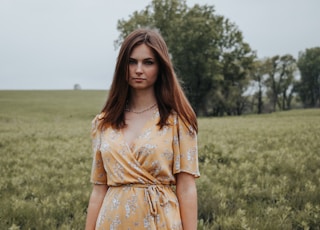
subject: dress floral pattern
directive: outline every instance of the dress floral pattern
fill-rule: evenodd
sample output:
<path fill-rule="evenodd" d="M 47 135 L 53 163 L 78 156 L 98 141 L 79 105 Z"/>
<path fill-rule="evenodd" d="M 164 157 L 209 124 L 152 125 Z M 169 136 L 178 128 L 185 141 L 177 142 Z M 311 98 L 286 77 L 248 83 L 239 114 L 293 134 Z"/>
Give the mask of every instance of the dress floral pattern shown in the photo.
<path fill-rule="evenodd" d="M 174 191 L 174 185 L 176 184 L 175 173 L 184 172 L 191 174 L 195 177 L 199 177 L 197 141 L 197 137 L 191 128 L 185 126 L 180 117 L 175 114 L 169 116 L 168 122 L 169 124 L 161 129 L 156 125 L 160 119 L 159 113 L 156 109 L 153 118 L 147 121 L 140 134 L 131 147 L 125 141 L 121 130 L 112 129 L 111 127 L 101 131 L 97 129 L 98 125 L 101 120 L 98 114 L 92 122 L 93 158 L 93 162 L 91 176 L 91 182 L 97 184 L 107 184 L 109 187 L 100 210 L 96 224 L 96 229 L 124 230 L 145 229 L 149 230 L 160 229 L 182 229 L 178 200 Z"/>

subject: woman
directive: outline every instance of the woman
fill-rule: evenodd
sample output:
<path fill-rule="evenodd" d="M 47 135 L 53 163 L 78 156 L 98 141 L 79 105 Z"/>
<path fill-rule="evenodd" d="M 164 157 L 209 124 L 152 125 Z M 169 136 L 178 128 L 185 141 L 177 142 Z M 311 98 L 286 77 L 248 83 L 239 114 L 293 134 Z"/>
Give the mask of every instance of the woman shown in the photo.
<path fill-rule="evenodd" d="M 89 203 L 87 216 L 86 229 L 174 229 L 195 230 L 197 226 L 197 196 L 195 178 L 199 177 L 197 145 L 197 121 L 194 113 L 180 86 L 172 66 L 166 44 L 160 35 L 156 31 L 145 29 L 138 29 L 130 34 L 124 41 L 119 52 L 114 76 L 108 99 L 101 113 L 94 118 L 92 131 L 94 155 L 91 177 L 93 188 Z"/>

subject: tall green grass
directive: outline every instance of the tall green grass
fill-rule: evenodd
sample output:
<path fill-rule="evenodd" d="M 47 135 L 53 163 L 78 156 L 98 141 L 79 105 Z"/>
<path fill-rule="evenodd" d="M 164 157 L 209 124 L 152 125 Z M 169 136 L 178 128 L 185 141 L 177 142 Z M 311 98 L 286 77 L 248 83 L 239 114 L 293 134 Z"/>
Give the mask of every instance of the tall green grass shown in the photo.
<path fill-rule="evenodd" d="M 83 229 L 85 218 L 85 213 L 91 186 L 88 181 L 91 164 L 91 149 L 90 136 L 91 120 L 99 111 L 102 106 L 107 94 L 101 91 L 0 91 L 0 155 L 0 171 L 1 175 L 0 184 L 0 201 L 1 205 L 0 212 L 0 229 L 7 229 L 12 226 L 18 226 L 22 229 Z"/>
<path fill-rule="evenodd" d="M 199 157 L 201 176 L 197 181 L 199 206 L 199 229 L 320 229 L 320 109 L 316 110 L 299 110 L 261 115 L 250 115 L 238 117 L 210 118 L 199 118 Z M 91 144 L 90 135 L 91 121 L 102 107 L 107 95 L 106 91 L 0 91 L 0 229 L 84 229 L 87 205 L 91 189 L 89 178 L 91 167 Z"/>
<path fill-rule="evenodd" d="M 199 192 L 200 214 L 203 219 L 213 221 L 211 227 L 202 229 L 320 229 L 320 110 L 298 110 L 271 114 L 224 118 L 200 119 L 200 131 L 199 137 L 201 169 L 202 176 L 199 180 Z"/>

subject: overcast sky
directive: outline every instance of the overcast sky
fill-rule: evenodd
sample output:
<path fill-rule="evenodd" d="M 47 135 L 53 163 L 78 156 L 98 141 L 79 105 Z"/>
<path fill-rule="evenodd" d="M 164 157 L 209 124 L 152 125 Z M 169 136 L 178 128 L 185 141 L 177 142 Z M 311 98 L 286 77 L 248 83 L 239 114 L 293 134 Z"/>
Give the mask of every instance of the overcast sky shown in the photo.
<path fill-rule="evenodd" d="M 117 52 L 114 47 L 114 42 L 119 36 L 116 26 L 119 19 L 127 19 L 136 10 L 143 10 L 152 0 L 33 0 L 0 0 L 0 89 L 72 89 L 75 84 L 79 84 L 84 89 L 108 89 L 111 83 Z M 259 58 L 290 54 L 297 58 L 299 51 L 320 46 L 320 0 L 187 0 L 187 5 L 192 6 L 196 3 L 214 5 L 217 13 L 226 17 L 236 24 L 244 36 L 244 40 L 250 44 L 251 48 L 257 52 Z"/>

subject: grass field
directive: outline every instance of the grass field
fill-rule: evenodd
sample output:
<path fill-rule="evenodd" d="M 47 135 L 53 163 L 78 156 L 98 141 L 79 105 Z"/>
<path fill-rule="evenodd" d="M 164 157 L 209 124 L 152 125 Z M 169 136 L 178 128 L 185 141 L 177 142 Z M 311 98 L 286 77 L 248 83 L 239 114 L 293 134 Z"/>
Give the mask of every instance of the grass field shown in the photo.
<path fill-rule="evenodd" d="M 320 229 L 320 109 L 312 110 L 297 110 L 261 115 L 250 115 L 238 117 L 210 118 L 199 118 L 199 157 L 201 177 L 197 180 L 199 207 L 199 229 Z M 91 148 L 90 135 L 91 121 L 101 108 L 107 95 L 105 91 L 0 91 L 0 229 L 84 229 L 87 204 L 91 190 L 89 179 L 91 164 Z"/>

